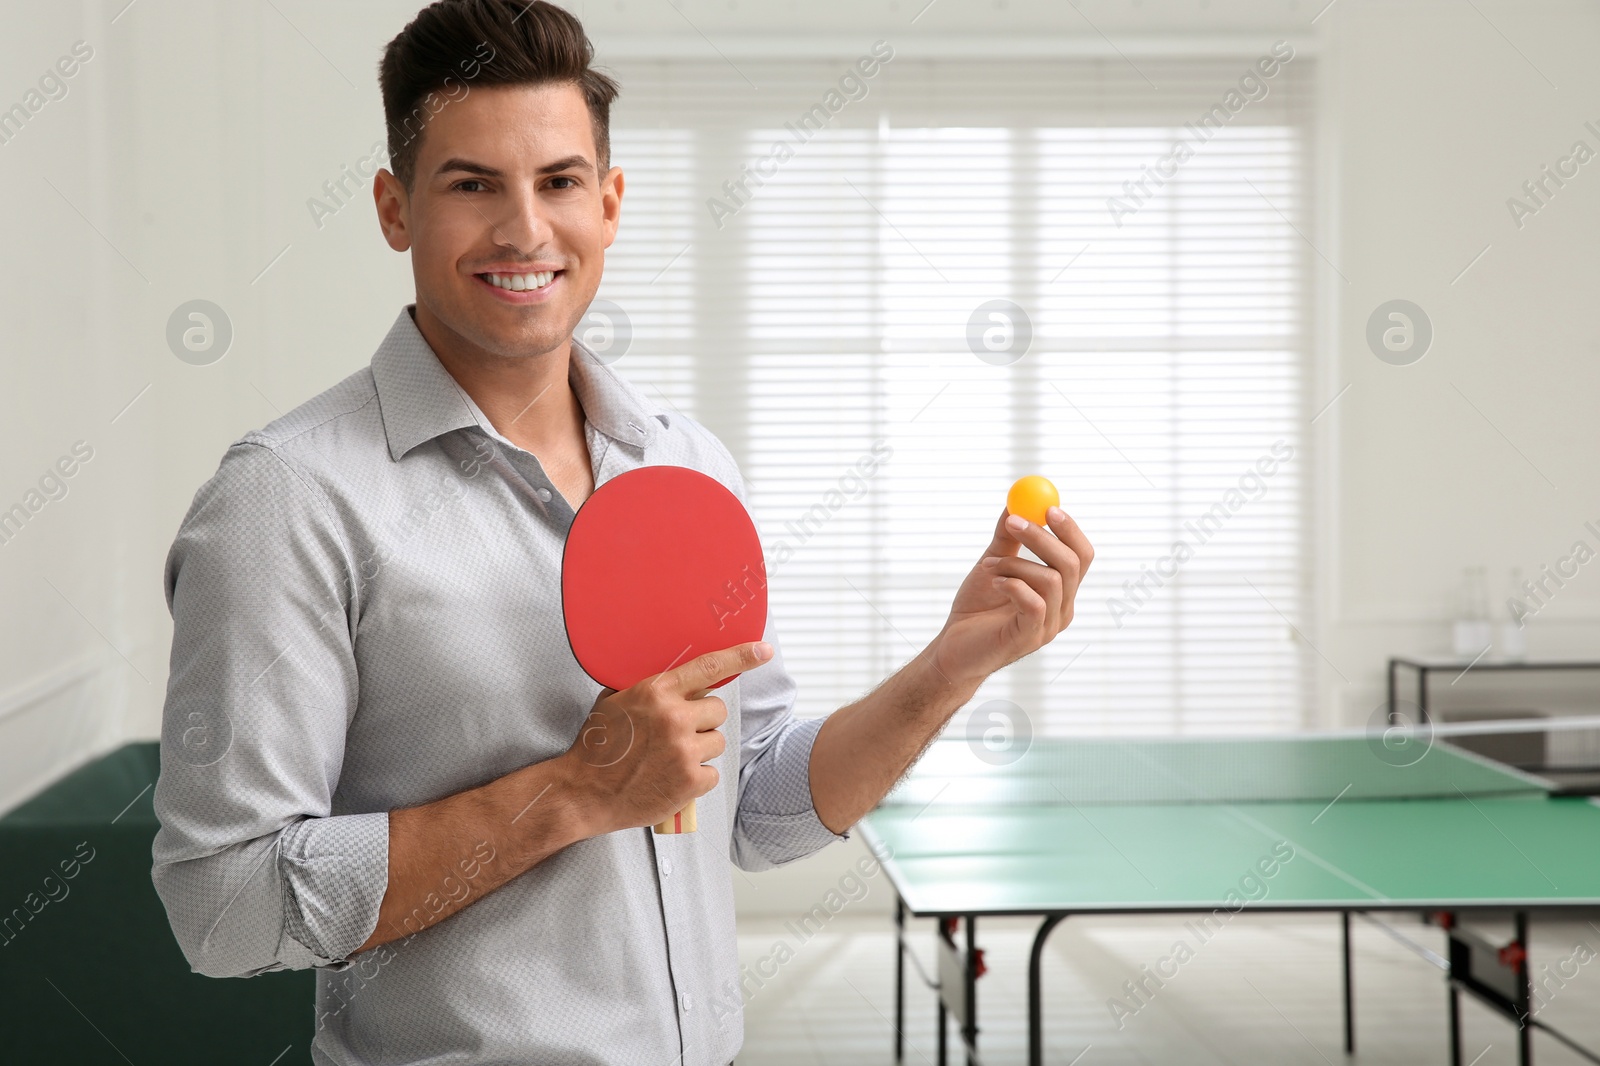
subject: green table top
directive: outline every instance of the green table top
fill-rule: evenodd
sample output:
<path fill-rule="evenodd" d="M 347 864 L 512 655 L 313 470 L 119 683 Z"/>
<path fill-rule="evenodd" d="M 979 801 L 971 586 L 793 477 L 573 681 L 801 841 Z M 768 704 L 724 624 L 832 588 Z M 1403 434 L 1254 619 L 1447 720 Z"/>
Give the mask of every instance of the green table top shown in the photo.
<path fill-rule="evenodd" d="M 1242 740 L 1036 740 L 1021 759 L 1004 766 L 988 765 L 962 741 L 940 741 L 862 826 L 863 835 L 886 855 L 885 866 L 911 913 L 922 915 L 1239 909 L 1369 909 L 1600 905 L 1600 807 L 1582 797 L 1551 797 L 1540 781 L 1446 745 L 1390 748 L 1364 737 L 1298 737 Z"/>

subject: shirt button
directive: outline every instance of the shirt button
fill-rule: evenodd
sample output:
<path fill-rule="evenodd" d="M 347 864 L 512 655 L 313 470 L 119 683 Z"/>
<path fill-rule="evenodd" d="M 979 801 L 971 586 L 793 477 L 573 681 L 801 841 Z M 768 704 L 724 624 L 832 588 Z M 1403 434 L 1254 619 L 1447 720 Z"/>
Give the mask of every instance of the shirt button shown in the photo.
<path fill-rule="evenodd" d="M 692 1009 L 692 998 L 689 992 L 684 992 L 681 996 L 682 1011 L 687 1012 Z"/>
<path fill-rule="evenodd" d="M 670 876 L 672 865 L 670 859 L 664 856 L 663 855 L 660 866 L 663 876 Z"/>
<path fill-rule="evenodd" d="M 541 501 L 548 502 L 552 499 L 552 495 L 549 489 L 542 487 L 536 489 L 536 494 Z"/>

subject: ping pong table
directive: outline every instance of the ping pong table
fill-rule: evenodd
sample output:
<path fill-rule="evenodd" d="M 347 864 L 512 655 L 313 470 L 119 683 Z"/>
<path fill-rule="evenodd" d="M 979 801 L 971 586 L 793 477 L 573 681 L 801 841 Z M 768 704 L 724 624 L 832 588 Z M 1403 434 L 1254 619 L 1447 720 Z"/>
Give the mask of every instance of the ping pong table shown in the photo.
<path fill-rule="evenodd" d="M 977 919 L 992 916 L 1038 916 L 1028 967 L 1028 1053 L 1030 1066 L 1043 1064 L 1041 959 L 1050 932 L 1071 915 L 1198 913 L 1199 931 L 1216 928 L 1241 911 L 1338 913 L 1343 926 L 1345 1052 L 1355 1050 L 1349 919 L 1374 912 L 1418 911 L 1446 929 L 1449 958 L 1435 956 L 1447 977 L 1451 1063 L 1461 1063 L 1459 997 L 1464 991 L 1518 1025 L 1520 1063 L 1532 1060 L 1531 1030 L 1541 1029 L 1594 1063 L 1600 1058 L 1535 1016 L 1527 933 L 1529 917 L 1600 907 L 1600 807 L 1586 797 L 1553 795 L 1549 783 L 1438 740 L 1394 746 L 1378 735 L 1310 735 L 1238 739 L 1038 739 L 1005 765 L 961 739 L 939 740 L 859 828 L 879 855 L 897 896 L 895 1053 L 903 1058 L 906 916 L 935 917 L 939 1063 L 945 1063 L 947 1015 L 954 1017 L 971 1066 L 978 1056 L 977 980 L 986 968 L 976 937 Z M 1515 923 L 1513 940 L 1497 944 L 1465 923 L 1509 914 Z"/>

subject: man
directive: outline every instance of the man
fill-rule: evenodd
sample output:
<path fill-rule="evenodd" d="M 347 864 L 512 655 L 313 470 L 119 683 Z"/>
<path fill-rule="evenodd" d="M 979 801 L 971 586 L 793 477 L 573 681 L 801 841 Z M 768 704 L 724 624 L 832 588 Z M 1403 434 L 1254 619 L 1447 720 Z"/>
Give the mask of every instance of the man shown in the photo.
<path fill-rule="evenodd" d="M 1048 643 L 1066 626 L 1091 546 L 1059 508 L 1047 529 L 1001 515 L 983 559 L 961 585 L 939 638 L 869 695 L 821 720 L 798 721 L 776 636 L 712 653 L 621 692 L 599 688 L 573 661 L 559 613 L 559 570 L 565 530 L 595 485 L 638 465 L 670 463 L 706 471 L 746 498 L 732 455 L 695 420 L 655 407 L 571 336 L 593 297 L 620 217 L 624 175 L 609 163 L 608 110 L 618 86 L 590 68 L 592 49 L 576 19 L 553 5 L 508 0 L 440 0 L 389 43 L 380 68 L 393 171 L 379 171 L 373 195 L 389 247 L 410 252 L 417 291 L 366 368 L 231 447 L 187 514 L 167 560 L 166 588 L 175 628 L 156 805 L 154 880 L 190 965 L 214 977 L 318 967 L 314 1061 L 339 1064 L 730 1063 L 742 1040 L 741 1020 L 710 1009 L 738 977 L 729 864 L 768 870 L 847 836 L 989 674 Z M 698 833 L 656 837 L 648 828 L 698 797 Z M 629 734 L 622 757 L 592 741 Z"/>

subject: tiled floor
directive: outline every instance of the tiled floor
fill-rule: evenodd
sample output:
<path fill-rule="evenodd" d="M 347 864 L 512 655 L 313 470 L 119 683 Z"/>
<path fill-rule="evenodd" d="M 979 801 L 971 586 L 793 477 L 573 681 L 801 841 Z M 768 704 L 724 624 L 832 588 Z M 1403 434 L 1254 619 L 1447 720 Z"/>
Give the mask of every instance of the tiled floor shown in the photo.
<path fill-rule="evenodd" d="M 1153 966 L 1181 936 L 1194 945 L 1181 917 L 1070 919 L 1053 932 L 1044 964 L 1046 1063 L 1111 1066 L 1115 1064 L 1440 1064 L 1448 1062 L 1445 989 L 1441 972 L 1371 925 L 1355 921 L 1357 1056 L 1345 1060 L 1342 1047 L 1338 920 L 1334 915 L 1288 916 L 1242 914 L 1198 948 L 1135 1014 L 1115 1023 L 1107 1002 L 1142 965 Z M 744 963 L 771 973 L 783 942 L 793 953 L 762 986 L 748 982 L 745 1046 L 738 1066 L 892 1063 L 893 931 L 888 919 L 845 912 L 803 944 L 783 919 L 741 918 L 740 947 Z M 979 981 L 980 1051 L 986 1066 L 1025 1062 L 1026 961 L 1036 921 L 989 919 L 977 926 L 990 972 Z M 1532 937 L 1535 978 L 1566 959 L 1571 978 L 1555 990 L 1537 1017 L 1600 1049 L 1600 955 L 1600 922 L 1536 923 Z M 1464 996 L 1464 1064 L 1498 1066 L 1516 1062 L 1516 1032 L 1512 1025 Z M 935 1063 L 934 999 L 908 967 L 907 1063 Z M 1389 919 L 1403 934 L 1437 952 L 1443 950 L 1442 934 L 1410 914 Z M 1548 1036 L 1535 1034 L 1535 1061 L 1545 1066 L 1584 1062 Z M 933 961 L 933 923 L 915 921 L 913 945 L 931 973 Z M 952 1026 L 951 1062 L 962 1061 Z"/>

